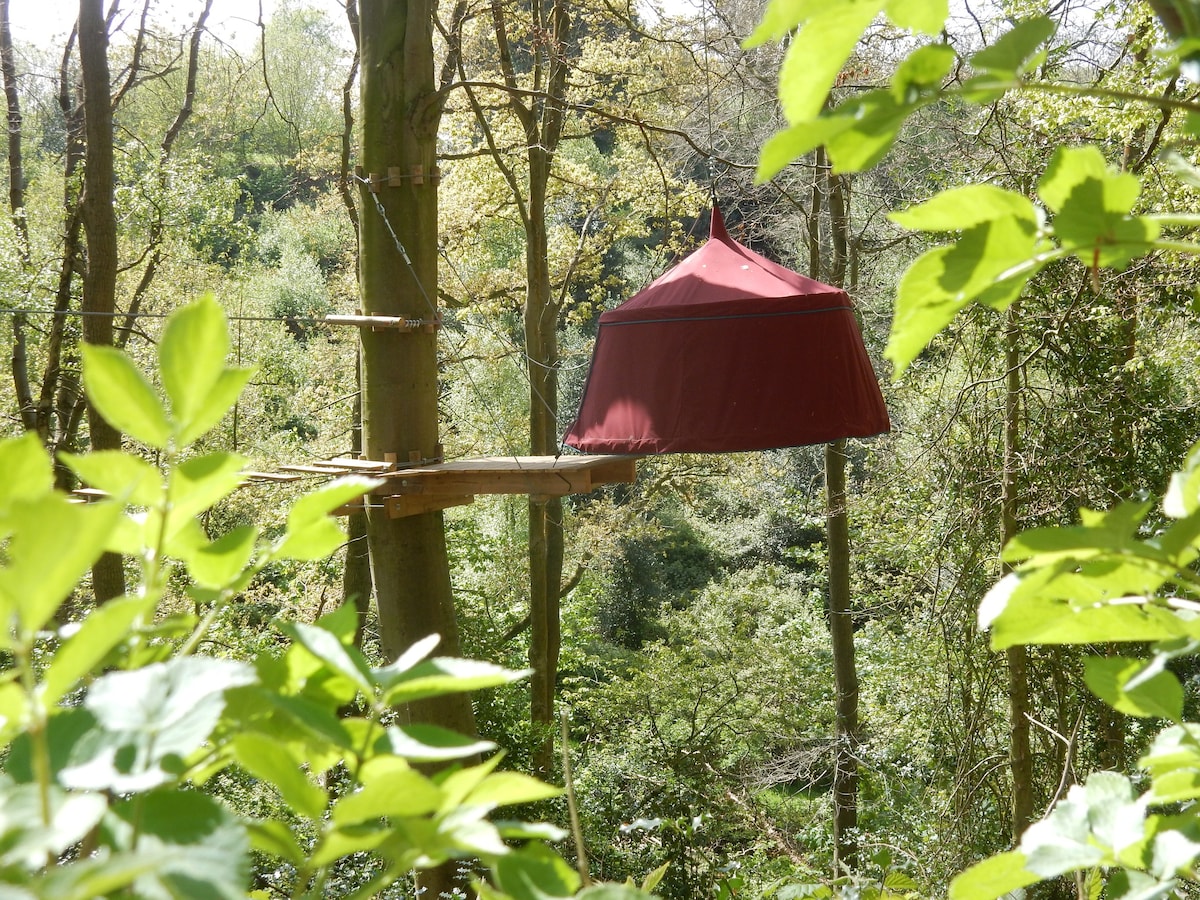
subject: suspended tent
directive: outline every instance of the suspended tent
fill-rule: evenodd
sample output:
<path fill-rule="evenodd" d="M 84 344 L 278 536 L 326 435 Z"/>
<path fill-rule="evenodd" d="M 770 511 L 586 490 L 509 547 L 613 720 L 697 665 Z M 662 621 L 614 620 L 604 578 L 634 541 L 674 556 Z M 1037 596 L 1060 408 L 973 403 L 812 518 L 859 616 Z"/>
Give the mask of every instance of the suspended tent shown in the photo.
<path fill-rule="evenodd" d="M 592 364 L 576 421 L 565 436 L 565 443 L 584 452 L 599 454 L 649 454 L 675 452 L 733 452 L 824 443 L 847 437 L 867 437 L 889 431 L 888 415 L 846 292 L 788 270 L 731 239 L 714 204 L 709 241 L 622 305 L 601 315 Z"/>

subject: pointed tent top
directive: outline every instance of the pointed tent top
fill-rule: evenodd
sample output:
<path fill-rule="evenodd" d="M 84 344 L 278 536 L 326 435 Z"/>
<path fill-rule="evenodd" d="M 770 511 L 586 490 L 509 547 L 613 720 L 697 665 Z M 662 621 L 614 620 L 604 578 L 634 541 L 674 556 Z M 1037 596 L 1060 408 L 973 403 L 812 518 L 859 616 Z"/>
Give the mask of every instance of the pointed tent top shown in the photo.
<path fill-rule="evenodd" d="M 593 359 L 578 416 L 564 443 L 590 453 L 728 452 L 821 443 L 844 437 L 865 437 L 889 431 L 887 411 L 861 337 L 850 300 L 844 291 L 791 271 L 731 239 L 714 202 L 708 241 L 625 303 L 601 315 Z"/>
<path fill-rule="evenodd" d="M 720 240 L 726 242 L 730 242 L 730 237 L 725 226 L 723 216 L 715 201 L 712 206 L 710 230 L 710 240 Z"/>

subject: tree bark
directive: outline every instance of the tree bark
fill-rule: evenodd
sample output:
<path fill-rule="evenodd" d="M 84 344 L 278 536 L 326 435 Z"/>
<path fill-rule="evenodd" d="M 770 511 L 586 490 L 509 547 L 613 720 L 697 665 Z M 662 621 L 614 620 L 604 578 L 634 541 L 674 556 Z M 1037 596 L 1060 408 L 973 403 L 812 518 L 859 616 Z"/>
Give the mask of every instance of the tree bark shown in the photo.
<path fill-rule="evenodd" d="M 853 628 L 850 577 L 851 559 L 846 501 L 845 439 L 826 445 L 825 453 L 830 631 L 835 687 L 835 760 L 833 794 L 834 876 L 854 871 L 858 861 L 857 825 L 858 819 L 858 753 L 861 739 L 858 716 L 859 689 Z M 830 257 L 826 272 L 828 283 L 844 288 L 848 259 L 849 233 L 848 185 L 844 179 L 829 172 L 822 149 L 817 156 L 818 167 L 826 172 L 824 196 L 829 216 Z M 816 273 L 822 268 L 818 257 L 810 260 L 810 268 Z M 814 186 L 814 215 L 822 192 Z"/>
<path fill-rule="evenodd" d="M 846 504 L 845 439 L 826 444 L 825 459 L 829 569 L 829 602 L 831 638 L 835 683 L 835 729 L 836 749 L 833 791 L 834 864 L 836 873 L 851 872 L 857 867 L 858 749 L 860 741 L 858 717 L 859 686 L 856 666 L 850 586 L 850 557 L 848 523 Z"/>
<path fill-rule="evenodd" d="M 537 42 L 529 77 L 536 89 L 528 104 L 523 103 L 509 38 L 507 19 L 502 0 L 491 0 L 491 11 L 502 78 L 511 91 L 507 104 L 523 128 L 526 145 L 527 183 L 507 164 L 498 149 L 486 113 L 469 87 L 466 92 L 492 157 L 509 187 L 524 228 L 527 283 L 523 322 L 530 388 L 529 426 L 531 455 L 557 455 L 560 432 L 558 422 L 559 308 L 550 275 L 546 208 L 551 170 L 562 137 L 569 65 L 567 47 L 570 25 L 567 0 L 552 0 L 551 4 L 534 3 L 531 8 L 535 32 L 547 38 Z M 531 722 L 538 731 L 532 765 L 539 775 L 549 778 L 555 767 L 554 738 L 554 707 L 561 638 L 560 611 L 565 540 L 561 499 L 531 497 L 528 506 L 528 548 L 530 576 L 530 614 Z M 457 26 L 448 50 L 466 81 Z M 454 20 L 459 24 L 466 7 L 457 5 Z"/>
<path fill-rule="evenodd" d="M 438 247 L 436 145 L 442 104 L 434 82 L 433 0 L 360 0 L 360 161 L 366 181 L 360 184 L 360 298 L 364 314 L 432 319 L 436 313 Z M 393 658 L 415 641 L 433 633 L 441 635 L 440 653 L 453 656 L 460 652 L 442 513 L 438 512 L 391 519 L 383 508 L 372 508 L 368 514 L 368 539 L 384 653 Z M 436 331 L 362 330 L 364 443 L 368 458 L 435 459 L 438 446 Z M 407 710 L 412 720 L 440 725 L 468 735 L 476 733 L 471 702 L 465 694 L 412 703 Z M 421 885 L 433 898 L 455 887 L 451 865 L 421 874 Z M 401 187 L 387 186 L 389 167 L 402 172 Z"/>
<path fill-rule="evenodd" d="M 101 0 L 80 0 L 79 29 L 80 59 L 83 84 L 86 145 L 82 215 L 87 244 L 87 270 L 84 278 L 82 307 L 84 341 L 95 345 L 112 346 L 118 260 L 116 222 L 113 201 L 113 130 L 107 49 L 108 35 Z M 93 567 L 93 589 L 98 603 L 124 595 L 125 585 L 121 557 L 106 552 Z M 88 414 L 91 445 L 94 450 L 121 449 L 121 435 L 88 403 Z"/>
<path fill-rule="evenodd" d="M 24 175 L 22 157 L 22 143 L 23 125 L 17 81 L 11 31 L 9 0 L 0 0 L 0 68 L 6 100 L 9 192 L 10 213 L 18 241 L 18 248 L 22 264 L 27 267 L 31 259 L 24 197 Z M 26 320 L 24 314 L 18 313 L 12 317 L 12 342 L 11 369 L 22 426 L 26 431 L 35 431 L 37 423 L 36 411 L 29 373 L 29 361 L 25 334 Z"/>
<path fill-rule="evenodd" d="M 1006 650 L 1010 712 L 1010 730 L 1009 753 L 1012 778 L 1011 837 L 1015 846 L 1032 820 L 1034 807 L 1032 759 L 1030 740 L 1030 703 L 1027 647 L 1015 646 Z M 1017 534 L 1020 436 L 1019 407 L 1021 383 L 1020 372 L 1018 303 L 1013 303 L 1007 310 L 1005 341 L 1006 386 L 1005 395 L 1001 522 L 1001 547 Z M 1001 566 L 1005 573 L 1012 570 L 1006 563 Z"/>

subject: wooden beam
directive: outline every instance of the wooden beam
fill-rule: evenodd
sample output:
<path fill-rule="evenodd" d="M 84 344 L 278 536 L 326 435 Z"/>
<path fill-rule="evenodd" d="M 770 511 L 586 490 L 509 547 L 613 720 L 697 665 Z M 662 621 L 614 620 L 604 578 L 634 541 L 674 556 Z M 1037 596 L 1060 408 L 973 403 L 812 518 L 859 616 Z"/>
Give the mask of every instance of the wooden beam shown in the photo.
<path fill-rule="evenodd" d="M 386 472 L 384 484 L 374 490 L 376 494 L 436 497 L 482 494 L 525 494 L 558 497 L 570 494 L 589 493 L 601 485 L 617 482 L 631 483 L 636 479 L 636 457 L 590 456 L 561 457 L 491 457 L 456 461 Z"/>
<path fill-rule="evenodd" d="M 454 506 L 467 505 L 473 502 L 475 497 L 471 495 L 465 495 L 430 497 L 403 495 L 385 497 L 385 506 L 390 518 L 398 518 L 443 510 Z"/>

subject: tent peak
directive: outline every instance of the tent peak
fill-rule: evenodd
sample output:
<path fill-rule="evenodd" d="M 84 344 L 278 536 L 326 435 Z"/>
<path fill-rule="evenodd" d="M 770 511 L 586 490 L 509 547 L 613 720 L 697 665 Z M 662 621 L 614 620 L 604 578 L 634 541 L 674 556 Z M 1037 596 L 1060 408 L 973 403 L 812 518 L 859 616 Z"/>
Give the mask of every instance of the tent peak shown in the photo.
<path fill-rule="evenodd" d="M 712 206 L 710 228 L 710 239 L 720 240 L 726 242 L 730 242 L 730 237 L 726 229 L 722 214 L 715 200 Z"/>

